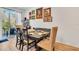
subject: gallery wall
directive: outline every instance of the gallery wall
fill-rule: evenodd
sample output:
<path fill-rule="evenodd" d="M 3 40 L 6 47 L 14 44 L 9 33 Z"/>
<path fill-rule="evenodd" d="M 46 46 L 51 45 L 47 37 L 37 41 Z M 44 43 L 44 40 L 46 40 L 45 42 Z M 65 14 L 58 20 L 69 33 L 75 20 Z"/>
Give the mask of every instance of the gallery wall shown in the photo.
<path fill-rule="evenodd" d="M 54 20 L 52 20 L 53 22 L 44 22 L 43 19 L 31 19 L 30 21 L 30 25 L 37 28 L 37 27 L 40 28 L 51 28 L 53 26 L 50 26 L 54 23 Z M 29 13 L 30 11 L 38 9 L 39 8 L 37 8 L 31 7 L 33 8 L 28 8 L 28 10 L 26 11 L 25 18 L 26 16 L 29 20 L 29 16 L 28 13 L 29 15 L 28 11 Z M 44 7 L 43 9 L 45 9 Z M 35 13 L 36 13 L 36 12 L 35 11 Z"/>

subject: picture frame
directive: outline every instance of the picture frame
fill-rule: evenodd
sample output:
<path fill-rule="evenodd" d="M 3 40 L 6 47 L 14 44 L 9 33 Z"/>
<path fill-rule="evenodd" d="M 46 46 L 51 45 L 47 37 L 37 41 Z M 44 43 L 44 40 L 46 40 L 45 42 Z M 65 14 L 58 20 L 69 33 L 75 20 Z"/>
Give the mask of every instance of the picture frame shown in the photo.
<path fill-rule="evenodd" d="M 36 19 L 41 19 L 42 17 L 43 8 L 40 8 L 36 9 Z"/>
<path fill-rule="evenodd" d="M 47 8 L 45 9 L 44 10 L 44 20 L 43 18 L 44 22 L 52 22 L 51 10 L 51 8 Z"/>
<path fill-rule="evenodd" d="M 35 19 L 35 15 L 33 15 L 31 19 Z"/>
<path fill-rule="evenodd" d="M 35 19 L 35 10 L 31 10 L 33 11 L 29 12 L 29 20 Z"/>
<path fill-rule="evenodd" d="M 31 19 L 31 17 L 32 13 L 30 11 L 29 13 L 29 19 Z"/>
<path fill-rule="evenodd" d="M 35 15 L 35 10 L 32 10 L 32 15 Z"/>

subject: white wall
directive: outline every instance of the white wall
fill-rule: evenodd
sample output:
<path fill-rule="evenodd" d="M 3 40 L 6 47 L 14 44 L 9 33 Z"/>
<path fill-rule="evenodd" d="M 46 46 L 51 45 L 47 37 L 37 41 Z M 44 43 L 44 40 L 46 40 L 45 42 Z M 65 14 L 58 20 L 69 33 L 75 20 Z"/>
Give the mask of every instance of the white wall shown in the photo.
<path fill-rule="evenodd" d="M 32 26 L 37 27 L 41 27 L 50 28 L 55 25 L 59 26 L 58 27 L 57 40 L 58 41 L 62 42 L 63 43 L 78 47 L 79 47 L 79 8 L 78 7 L 76 8 L 73 7 L 73 8 L 68 7 L 70 8 L 64 7 L 56 7 L 52 8 L 52 10 L 53 22 L 43 22 L 43 19 L 39 20 L 31 20 L 30 23 Z M 25 12 L 27 13 L 24 15 L 27 15 L 28 18 L 28 12 L 36 9 L 37 8 L 29 8 L 29 10 Z"/>
<path fill-rule="evenodd" d="M 22 20 L 21 15 L 21 13 L 17 13 L 17 19 L 16 24 L 18 25 L 22 25 L 22 21 L 20 20 Z"/>
<path fill-rule="evenodd" d="M 61 9 L 61 17 L 63 17 L 59 19 L 62 19 L 62 39 L 63 43 L 65 43 L 73 45 L 79 47 L 79 8 L 58 8 Z"/>

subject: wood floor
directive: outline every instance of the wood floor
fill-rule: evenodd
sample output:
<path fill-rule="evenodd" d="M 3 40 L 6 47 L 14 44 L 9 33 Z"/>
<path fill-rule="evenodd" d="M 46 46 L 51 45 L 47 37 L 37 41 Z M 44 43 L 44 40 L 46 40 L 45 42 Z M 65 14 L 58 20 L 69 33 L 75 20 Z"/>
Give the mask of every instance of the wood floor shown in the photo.
<path fill-rule="evenodd" d="M 79 51 L 79 48 L 75 47 L 69 45 L 56 42 L 55 46 L 55 50 L 58 51 Z"/>
<path fill-rule="evenodd" d="M 0 44 L 0 51 L 20 51 L 18 46 L 17 48 L 16 45 L 16 37 L 14 36 L 10 36 L 8 40 L 8 41 L 1 43 Z M 23 51 L 27 51 L 26 47 L 25 45 Z M 31 50 L 30 48 L 30 51 L 34 51 L 35 49 L 36 48 L 32 48 Z"/>
<path fill-rule="evenodd" d="M 1 43 L 0 44 L 0 51 L 18 51 L 18 50 L 15 46 L 16 41 L 15 43 L 15 37 L 13 36 L 14 37 L 9 37 L 8 41 Z"/>
<path fill-rule="evenodd" d="M 11 36 L 11 38 L 10 36 L 8 40 L 10 40 L 2 43 L 0 43 L 0 51 L 21 51 L 17 48 L 16 47 L 15 45 L 16 41 L 16 37 L 15 36 Z M 79 48 L 70 46 L 68 45 L 56 42 L 55 47 L 55 51 L 79 51 Z M 33 48 L 31 49 L 29 50 L 31 51 L 35 51 L 35 49 Z M 24 47 L 24 51 L 26 51 L 26 47 Z M 43 49 L 43 51 L 44 51 L 44 50 Z"/>

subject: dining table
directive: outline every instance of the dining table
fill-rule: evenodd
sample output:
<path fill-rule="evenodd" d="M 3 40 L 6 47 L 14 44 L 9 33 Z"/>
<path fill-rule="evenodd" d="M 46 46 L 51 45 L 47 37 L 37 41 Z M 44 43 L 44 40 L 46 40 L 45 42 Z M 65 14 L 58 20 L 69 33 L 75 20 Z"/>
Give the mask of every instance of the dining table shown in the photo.
<path fill-rule="evenodd" d="M 39 30 L 29 29 L 28 32 L 28 36 L 31 40 L 35 40 L 35 48 L 37 49 L 38 48 L 37 43 L 38 43 L 45 38 L 47 38 L 49 36 L 49 32 L 43 31 L 44 30 Z"/>

